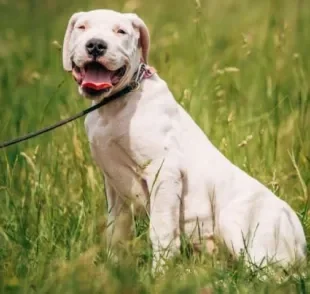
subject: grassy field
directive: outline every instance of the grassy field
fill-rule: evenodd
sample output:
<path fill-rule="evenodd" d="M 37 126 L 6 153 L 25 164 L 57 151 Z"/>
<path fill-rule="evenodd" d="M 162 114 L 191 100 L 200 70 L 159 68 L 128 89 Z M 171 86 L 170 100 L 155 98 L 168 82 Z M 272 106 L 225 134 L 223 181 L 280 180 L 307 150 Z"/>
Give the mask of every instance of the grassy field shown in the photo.
<path fill-rule="evenodd" d="M 301 0 L 264 0 L 260 1 L 242 0 L 161 0 L 153 1 L 139 0 L 119 1 L 95 0 L 82 1 L 38 0 L 0 0 L 0 141 L 32 131 L 75 113 L 88 106 L 89 102 L 79 97 L 71 77 L 62 70 L 60 46 L 68 19 L 74 11 L 98 8 L 110 8 L 122 11 L 138 13 L 149 26 L 152 38 L 150 62 L 168 83 L 177 100 L 184 106 L 213 142 L 230 160 L 261 181 L 295 209 L 303 223 L 308 241 L 310 237 L 309 201 L 310 177 L 310 21 L 310 2 Z M 91 159 L 82 119 L 63 128 L 24 143 L 0 151 L 0 293 L 235 293 L 306 293 L 310 291 L 310 277 L 307 272 L 304 276 L 289 274 L 281 281 L 270 278 L 262 282 L 259 273 L 248 272 L 241 263 L 230 262 L 223 253 L 213 257 L 181 255 L 172 261 L 166 274 L 154 280 L 150 274 L 151 250 L 147 235 L 147 223 L 141 219 L 137 221 L 138 236 L 132 243 L 127 255 L 119 265 L 110 263 L 100 245 L 100 235 L 104 229 L 106 207 L 102 179 L 99 171 Z"/>

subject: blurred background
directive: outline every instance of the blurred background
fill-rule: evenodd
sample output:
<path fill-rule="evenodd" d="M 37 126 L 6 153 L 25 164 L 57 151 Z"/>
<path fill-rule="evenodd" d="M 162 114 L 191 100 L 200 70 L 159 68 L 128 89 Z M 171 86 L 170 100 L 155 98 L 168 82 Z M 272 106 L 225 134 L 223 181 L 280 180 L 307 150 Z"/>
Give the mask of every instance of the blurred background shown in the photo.
<path fill-rule="evenodd" d="M 167 82 L 177 101 L 182 104 L 218 148 L 233 162 L 250 174 L 256 177 L 291 205 L 298 213 L 309 236 L 308 205 L 310 182 L 310 112 L 309 105 L 310 57 L 310 2 L 302 0 L 265 0 L 261 1 L 243 0 L 160 0 L 154 1 L 132 0 L 99 1 L 93 0 L 76 1 L 46 0 L 0 0 L 0 142 L 52 124 L 89 106 L 89 102 L 80 97 L 70 75 L 62 71 L 61 46 L 68 20 L 74 12 L 100 8 L 136 13 L 147 23 L 151 36 L 151 50 L 149 62 Z M 29 293 L 30 289 L 63 293 L 77 293 L 71 284 L 55 284 L 56 278 L 47 274 L 54 270 L 54 262 L 70 262 L 98 243 L 98 227 L 103 226 L 105 218 L 105 203 L 103 185 L 100 173 L 91 159 L 82 119 L 60 129 L 12 147 L 0 151 L 0 286 Z M 103 288 L 116 293 L 124 290 L 123 285 L 138 292 L 147 291 L 152 284 L 145 276 L 149 263 L 149 247 L 143 243 L 130 253 L 139 260 L 137 269 L 112 275 L 115 279 L 114 288 Z M 222 279 L 236 289 L 244 284 L 230 283 L 231 276 L 223 264 L 216 270 L 217 280 Z M 163 280 L 161 290 L 183 287 L 182 283 L 172 286 L 172 280 Z M 213 279 L 204 260 L 197 262 L 210 274 L 198 273 L 195 281 L 201 276 Z M 147 225 L 137 223 L 138 231 L 142 236 Z M 198 286 L 191 280 L 194 289 Z M 178 271 L 185 273 L 181 266 Z"/>

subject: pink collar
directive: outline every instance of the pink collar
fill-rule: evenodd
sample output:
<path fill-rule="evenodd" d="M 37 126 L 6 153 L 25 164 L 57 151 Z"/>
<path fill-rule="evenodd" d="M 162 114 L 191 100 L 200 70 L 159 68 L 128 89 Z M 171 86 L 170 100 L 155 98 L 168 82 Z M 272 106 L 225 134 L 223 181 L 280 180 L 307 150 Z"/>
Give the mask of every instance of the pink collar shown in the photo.
<path fill-rule="evenodd" d="M 145 69 L 143 77 L 144 79 L 149 78 L 150 78 L 156 73 L 156 69 L 155 68 L 148 65 L 145 65 Z"/>

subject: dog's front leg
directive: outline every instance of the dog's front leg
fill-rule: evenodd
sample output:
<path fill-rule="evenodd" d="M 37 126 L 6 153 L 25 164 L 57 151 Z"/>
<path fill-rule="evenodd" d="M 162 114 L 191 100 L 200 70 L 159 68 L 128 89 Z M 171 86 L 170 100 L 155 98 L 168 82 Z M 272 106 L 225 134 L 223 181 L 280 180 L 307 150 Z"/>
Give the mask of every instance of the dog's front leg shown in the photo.
<path fill-rule="evenodd" d="M 150 238 L 152 243 L 153 253 L 153 264 L 152 266 L 153 272 L 162 271 L 166 260 L 179 252 L 180 246 L 180 212 L 182 192 L 182 178 L 180 170 L 173 170 L 163 168 L 154 176 L 147 180 L 150 193 Z"/>
<path fill-rule="evenodd" d="M 106 234 L 107 242 L 108 249 L 112 249 L 113 253 L 117 253 L 126 242 L 132 238 L 133 230 L 132 212 L 128 204 L 124 202 L 122 198 L 118 194 L 116 190 L 110 185 L 108 180 L 105 178 L 105 187 L 107 199 L 108 207 L 108 221 Z M 116 256 L 113 254 L 114 258 Z"/>

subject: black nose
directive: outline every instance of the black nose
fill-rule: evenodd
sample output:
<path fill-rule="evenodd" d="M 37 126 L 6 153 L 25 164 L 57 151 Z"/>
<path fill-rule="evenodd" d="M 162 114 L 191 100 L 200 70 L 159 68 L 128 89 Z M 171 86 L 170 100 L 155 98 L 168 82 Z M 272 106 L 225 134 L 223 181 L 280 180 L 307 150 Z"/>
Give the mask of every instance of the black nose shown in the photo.
<path fill-rule="evenodd" d="M 94 57 L 94 58 L 99 57 L 104 55 L 106 51 L 108 46 L 106 42 L 100 39 L 98 39 L 92 38 L 94 39 L 90 39 L 86 44 L 86 50 L 88 54 Z"/>

